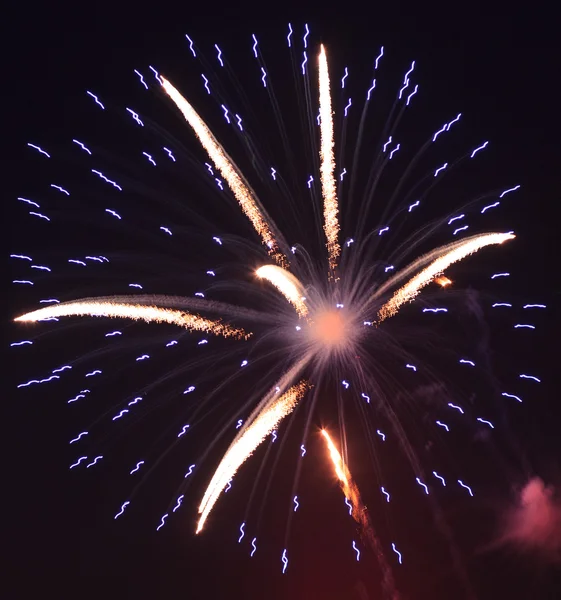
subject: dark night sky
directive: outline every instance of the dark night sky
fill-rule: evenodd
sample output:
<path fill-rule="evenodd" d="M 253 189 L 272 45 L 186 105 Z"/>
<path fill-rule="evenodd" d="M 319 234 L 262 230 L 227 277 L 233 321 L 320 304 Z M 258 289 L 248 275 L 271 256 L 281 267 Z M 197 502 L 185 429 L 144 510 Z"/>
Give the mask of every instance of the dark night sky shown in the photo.
<path fill-rule="evenodd" d="M 92 86 L 122 105 L 141 91 L 129 74 L 152 63 L 170 71 L 177 80 L 188 76 L 189 53 L 183 37 L 187 32 L 210 52 L 215 41 L 229 49 L 233 62 L 255 68 L 247 51 L 252 33 L 283 50 L 288 19 L 300 34 L 305 21 L 311 25 L 313 43 L 326 42 L 333 55 L 342 54 L 369 65 L 381 43 L 387 48 L 394 73 L 416 58 L 424 94 L 421 115 L 449 117 L 459 111 L 471 115 L 470 135 L 492 139 L 496 172 L 482 168 L 484 189 L 513 179 L 522 184 L 524 192 L 508 210 L 509 222 L 520 236 L 505 265 L 519 278 L 511 286 L 521 298 L 545 302 L 550 308 L 532 342 L 516 360 L 529 359 L 545 380 L 535 398 L 535 406 L 512 424 L 512 435 L 530 467 L 518 471 L 502 489 L 492 483 L 472 512 L 461 502 L 448 509 L 460 547 L 469 549 L 465 563 L 478 599 L 552 599 L 561 597 L 560 573 L 542 561 L 512 552 L 481 553 L 491 507 L 504 506 L 512 486 L 535 474 L 553 483 L 561 483 L 558 350 L 560 281 L 557 244 L 560 194 L 559 74 L 561 70 L 558 18 L 547 2 L 533 2 L 521 10 L 505 3 L 449 5 L 439 8 L 373 7 L 365 14 L 351 10 L 280 16 L 276 22 L 208 6 L 208 11 L 136 7 L 128 9 L 92 4 L 72 10 L 63 5 L 40 9 L 22 4 L 4 13 L 6 48 L 3 67 L 3 136 L 8 152 L 4 206 L 10 253 L 19 248 L 21 228 L 9 226 L 23 218 L 14 200 L 38 173 L 24 143 L 39 139 L 46 147 L 51 138 L 73 135 L 73 128 L 92 113 L 84 111 L 83 90 Z M 239 475 L 230 502 L 221 502 L 213 529 L 199 539 L 193 537 L 190 516 L 156 534 L 153 526 L 173 491 L 174 465 L 159 473 L 124 521 L 114 524 L 112 514 L 131 488 L 112 465 L 94 476 L 69 476 L 67 440 L 78 427 L 59 393 L 15 390 L 15 384 L 35 374 L 30 365 L 18 360 L 4 390 L 5 465 L 9 478 L 3 494 L 10 506 L 3 512 L 9 528 L 2 561 L 14 584 L 3 598 L 153 598 L 336 599 L 375 598 L 377 572 L 366 559 L 357 565 L 349 548 L 353 533 L 341 515 L 340 494 L 326 465 L 309 465 L 303 490 L 308 500 L 291 532 L 291 567 L 286 576 L 279 575 L 283 529 L 254 564 L 235 542 L 253 472 Z M 432 539 L 428 507 L 402 500 L 399 509 L 407 513 L 406 525 L 394 514 L 393 523 L 406 539 L 407 563 L 396 574 L 399 587 L 410 600 L 462 598 L 450 569 L 437 570 L 443 548 Z M 270 520 L 285 523 L 286 492 L 279 501 L 273 494 L 266 511 Z M 290 489 L 293 474 L 278 470 L 273 489 Z M 11 300 L 10 318 L 18 312 L 23 294 Z M 6 343 L 22 337 L 16 328 L 8 326 Z M 53 242 L 37 233 L 34 249 Z M 137 455 L 124 448 L 120 449 L 129 462 Z M 499 343 L 499 351 L 509 352 L 508 340 Z M 47 338 L 51 349 L 56 347 L 57 335 Z M 358 476 L 368 483 L 366 466 Z M 193 515 L 194 499 L 184 509 Z M 360 596 L 360 584 L 372 595 Z M 480 452 L 473 461 L 484 461 Z"/>

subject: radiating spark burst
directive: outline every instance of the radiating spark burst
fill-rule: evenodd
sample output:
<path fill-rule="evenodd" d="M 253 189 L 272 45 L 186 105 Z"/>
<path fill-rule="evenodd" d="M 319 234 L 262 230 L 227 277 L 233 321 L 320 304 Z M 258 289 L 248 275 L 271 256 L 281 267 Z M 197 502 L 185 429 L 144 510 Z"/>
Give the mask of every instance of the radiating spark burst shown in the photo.
<path fill-rule="evenodd" d="M 191 105 L 167 79 L 162 78 L 162 85 L 167 94 L 181 112 L 191 127 L 215 166 L 227 182 L 242 210 L 249 219 L 270 253 L 281 266 L 285 266 L 288 262 L 285 256 L 280 252 L 276 238 L 271 228 L 268 218 L 260 207 L 255 194 L 248 184 L 231 159 L 224 150 L 205 123 Z"/>
<path fill-rule="evenodd" d="M 149 322 L 168 323 L 182 327 L 192 331 L 202 331 L 226 337 L 246 338 L 250 335 L 241 329 L 231 327 L 218 321 L 213 321 L 187 312 L 154 306 L 135 304 L 133 296 L 130 303 L 120 303 L 112 302 L 111 298 L 105 299 L 89 299 L 67 302 L 49 306 L 17 317 L 14 321 L 29 322 L 34 322 L 48 318 L 66 316 L 95 316 L 119 318 L 126 318 L 134 320 L 142 320 Z"/>
<path fill-rule="evenodd" d="M 275 430 L 284 418 L 293 411 L 309 386 L 306 381 L 302 381 L 293 386 L 267 406 L 248 424 L 247 422 L 236 437 L 222 459 L 209 484 L 199 507 L 200 518 L 197 525 L 196 534 L 202 530 L 209 514 L 230 479 L 234 477 L 239 468 L 271 432 Z"/>
<path fill-rule="evenodd" d="M 319 80 L 320 171 L 329 279 L 325 281 L 314 278 L 310 270 L 306 279 L 298 269 L 299 280 L 290 270 L 286 254 L 290 247 L 280 235 L 241 172 L 191 105 L 168 80 L 159 80 L 167 94 L 181 112 L 210 158 L 231 189 L 241 209 L 278 265 L 265 265 L 256 271 L 257 276 L 270 282 L 307 322 L 297 325 L 299 350 L 286 374 L 240 425 L 238 432 L 214 473 L 200 504 L 197 533 L 201 531 L 221 492 L 230 489 L 232 479 L 240 467 L 270 433 L 275 440 L 277 426 L 296 406 L 309 386 L 304 380 L 295 385 L 305 367 L 317 357 L 329 359 L 333 349 L 342 350 L 339 354 L 345 358 L 359 359 L 356 353 L 350 354 L 357 334 L 356 323 L 373 324 L 363 312 L 373 306 L 378 309 L 378 323 L 398 312 L 403 303 L 413 300 L 423 287 L 433 280 L 443 287 L 451 283 L 447 277 L 436 277 L 452 264 L 488 245 L 501 243 L 515 236 L 510 234 L 491 233 L 472 237 L 438 248 L 416 260 L 376 289 L 373 281 L 362 299 L 353 291 L 356 275 L 367 280 L 368 271 L 334 273 L 340 257 L 338 207 L 335 183 L 334 137 L 333 116 L 326 52 L 322 45 L 318 58 Z M 247 338 L 251 333 L 177 308 L 217 313 L 224 317 L 250 317 L 272 328 L 270 314 L 205 300 L 168 297 L 129 296 L 125 297 L 91 298 L 63 303 L 53 300 L 58 304 L 20 316 L 16 321 L 35 321 L 64 316 L 105 316 L 174 324 L 190 330 L 204 331 L 227 337 Z M 334 466 L 351 513 L 377 554 L 384 571 L 385 587 L 396 597 L 390 572 L 355 483 L 329 435 L 323 430 Z M 304 287 L 314 289 L 314 298 L 307 304 L 304 296 Z M 117 190 L 123 190 L 99 171 L 91 170 Z M 392 235 L 385 219 L 376 233 Z M 221 190 L 223 186 L 209 163 L 204 163 Z M 459 119 L 459 115 L 435 134 L 434 139 Z M 84 398 L 88 390 L 84 390 L 68 403 Z M 112 420 L 118 420 L 130 410 L 122 409 Z M 477 421 L 494 428 L 491 422 L 477 416 Z M 224 238 L 213 236 L 214 242 L 222 247 Z M 110 209 L 105 210 L 121 221 L 121 215 Z M 401 286 L 386 303 L 385 293 L 394 291 Z M 325 360 L 322 366 L 327 372 L 333 364 Z M 21 386 L 48 381 L 52 378 L 41 380 L 33 380 Z M 435 177 L 449 164 L 445 163 L 433 173 Z M 408 212 L 420 205 L 420 200 L 409 205 Z M 450 407 L 464 414 L 463 409 L 449 402 Z M 206 76 L 202 75 L 207 92 L 211 94 Z M 308 188 L 313 184 L 315 174 L 308 177 Z M 121 515 L 129 502 L 125 502 L 115 518 Z M 109 261 L 105 258 L 85 257 L 100 262 Z M 384 442 L 387 436 L 379 430 L 375 430 Z M 417 367 L 407 362 L 406 367 L 416 372 Z M 271 168 L 272 179 L 277 181 L 276 170 Z M 382 486 L 381 490 L 389 503 L 389 495 Z M 227 109 L 222 105 L 226 119 L 230 122 Z M 140 125 L 138 115 L 127 108 Z M 519 323 L 515 328 L 534 328 Z M 362 397 L 370 404 L 370 396 L 363 393 Z M 17 283 L 34 284 L 27 280 L 16 280 Z M 190 385 L 184 394 L 194 391 L 195 387 Z M 290 331 L 294 333 L 294 321 L 290 321 Z M 185 425 L 178 437 L 182 436 L 189 426 Z M 304 52 L 303 72 L 308 58 Z M 159 228 L 171 236 L 171 229 Z M 82 456 L 71 468 L 87 458 Z M 85 376 L 102 373 L 98 369 Z M 344 168 L 340 176 L 341 181 L 347 172 Z M 11 255 L 17 258 L 32 259 L 21 255 Z M 393 140 L 391 134 L 383 149 Z M 103 109 L 96 96 L 88 92 Z M 350 97 L 344 114 L 352 104 Z M 241 117 L 236 115 L 241 132 Z M 391 151 L 390 158 L 397 150 L 399 144 Z M 386 273 L 395 267 L 391 265 L 385 268 Z M 171 151 L 163 148 L 174 161 Z M 360 245 L 359 238 L 351 253 Z M 307 452 L 302 444 L 302 457 Z M 284 549 L 283 562 L 288 560 Z M 502 196 L 520 186 L 503 192 Z M 214 270 L 206 273 L 215 277 Z M 193 464 L 185 477 L 192 473 Z M 354 240 L 349 238 L 348 248 Z"/>
<path fill-rule="evenodd" d="M 280 267 L 273 265 L 265 265 L 256 270 L 256 275 L 259 277 L 268 281 L 277 288 L 282 295 L 294 306 L 299 316 L 303 317 L 308 314 L 308 308 L 303 299 L 304 289 L 300 281 L 288 271 Z"/>
<path fill-rule="evenodd" d="M 327 58 L 322 44 L 319 56 L 319 88 L 321 144 L 320 153 L 321 164 L 320 166 L 322 191 L 324 203 L 324 229 L 327 240 L 328 257 L 330 268 L 334 271 L 337 265 L 337 259 L 340 254 L 340 246 L 338 240 L 339 229 L 338 212 L 338 204 L 336 194 L 334 147 L 333 118 Z"/>
<path fill-rule="evenodd" d="M 511 233 L 489 233 L 471 237 L 461 241 L 438 248 L 416 260 L 410 266 L 399 272 L 377 291 L 374 296 L 376 298 L 389 288 L 393 286 L 419 268 L 429 263 L 422 271 L 410 279 L 407 283 L 397 290 L 390 300 L 381 307 L 378 312 L 378 318 L 379 322 L 396 314 L 401 306 L 406 302 L 413 300 L 423 288 L 452 264 L 489 245 L 499 244 L 516 237 Z"/>

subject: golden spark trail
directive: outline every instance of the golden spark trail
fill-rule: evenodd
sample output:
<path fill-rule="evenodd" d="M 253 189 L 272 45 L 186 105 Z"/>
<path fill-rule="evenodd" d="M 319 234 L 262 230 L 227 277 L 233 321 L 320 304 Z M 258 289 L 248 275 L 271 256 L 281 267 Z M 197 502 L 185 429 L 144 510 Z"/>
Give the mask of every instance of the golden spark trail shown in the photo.
<path fill-rule="evenodd" d="M 308 309 L 303 298 L 303 287 L 300 281 L 292 274 L 278 266 L 272 265 L 265 265 L 256 270 L 257 276 L 270 282 L 294 307 L 299 316 L 304 318 L 308 313 Z"/>
<path fill-rule="evenodd" d="M 243 338 L 247 339 L 250 335 L 240 328 L 234 328 L 220 322 L 207 319 L 197 315 L 178 310 L 137 304 L 117 303 L 109 301 L 98 301 L 92 299 L 67 302 L 49 306 L 17 317 L 14 321 L 25 322 L 33 322 L 48 318 L 70 316 L 99 316 L 119 318 L 125 318 L 150 322 L 168 323 L 182 327 L 192 331 L 202 331 L 227 337 Z"/>
<path fill-rule="evenodd" d="M 393 600 L 399 600 L 400 596 L 396 588 L 392 572 L 386 559 L 383 548 L 378 539 L 372 526 L 366 506 L 363 505 L 357 485 L 353 481 L 349 470 L 326 430 L 322 428 L 321 432 L 326 442 L 332 462 L 342 490 L 346 498 L 351 505 L 351 515 L 360 527 L 362 540 L 370 546 L 376 555 L 382 571 L 382 586 L 385 593 L 384 597 Z"/>
<path fill-rule="evenodd" d="M 335 270 L 340 252 L 340 246 L 338 240 L 339 229 L 338 214 L 338 205 L 334 172 L 335 168 L 333 118 L 327 58 L 323 44 L 318 58 L 319 64 L 319 93 L 320 115 L 320 134 L 321 138 L 320 155 L 320 169 L 322 189 L 324 204 L 324 230 L 327 241 L 328 257 L 331 270 Z"/>
<path fill-rule="evenodd" d="M 289 389 L 277 399 L 248 426 L 243 433 L 232 445 L 224 456 L 213 477 L 201 502 L 199 509 L 200 518 L 197 526 L 196 533 L 201 531 L 209 514 L 217 501 L 219 496 L 230 480 L 236 473 L 239 468 L 272 431 L 276 429 L 281 420 L 291 413 L 309 386 L 306 382 L 302 381 Z"/>
<path fill-rule="evenodd" d="M 162 85 L 166 93 L 175 104 L 191 127 L 208 155 L 227 182 L 242 210 L 248 218 L 268 249 L 270 255 L 274 257 L 277 262 L 283 266 L 288 264 L 286 257 L 280 252 L 275 238 L 270 226 L 258 206 L 256 197 L 235 166 L 233 162 L 202 119 L 190 104 L 170 82 L 162 77 Z"/>
<path fill-rule="evenodd" d="M 465 240 L 438 249 L 429 254 L 436 258 L 419 273 L 413 277 L 404 285 L 396 291 L 392 298 L 381 307 L 377 316 L 379 322 L 396 314 L 401 306 L 406 302 L 413 300 L 423 287 L 427 285 L 436 277 L 452 264 L 489 245 L 498 244 L 515 238 L 514 234 L 490 233 L 470 237 Z M 411 272 L 417 263 L 426 263 L 427 255 L 419 259 L 404 270 Z M 401 273 L 398 273 L 393 279 L 399 278 Z M 374 296 L 381 294 L 380 289 Z"/>

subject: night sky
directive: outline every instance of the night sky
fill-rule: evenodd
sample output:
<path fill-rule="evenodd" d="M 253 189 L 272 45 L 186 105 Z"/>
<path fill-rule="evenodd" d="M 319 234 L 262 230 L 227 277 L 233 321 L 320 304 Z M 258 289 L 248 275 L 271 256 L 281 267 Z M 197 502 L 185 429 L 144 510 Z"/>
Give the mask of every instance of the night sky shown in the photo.
<path fill-rule="evenodd" d="M 492 550 L 498 519 L 515 500 L 514 490 L 538 476 L 561 492 L 561 419 L 557 335 L 560 331 L 558 224 L 561 213 L 559 100 L 560 46 L 553 7 L 528 2 L 523 12 L 505 3 L 447 6 L 440 9 L 371 7 L 367 13 L 346 10 L 280 16 L 274 21 L 212 6 L 207 11 L 134 7 L 37 8 L 20 5 L 4 14 L 6 47 L 3 70 L 6 155 L 3 179 L 7 255 L 16 252 L 60 257 L 102 247 L 117 257 L 139 250 L 140 274 L 159 293 L 193 294 L 192 260 L 207 269 L 206 253 L 197 254 L 197 231 L 179 247 L 157 243 L 154 256 L 139 236 L 121 237 L 117 223 L 92 219 L 78 204 L 54 211 L 60 236 L 28 218 L 15 197 L 39 197 L 54 179 L 85 189 L 73 172 L 76 152 L 66 152 L 54 167 L 25 147 L 28 141 L 54 149 L 74 137 L 97 141 L 119 158 L 140 150 L 123 106 L 144 107 L 144 92 L 132 70 L 155 65 L 196 102 L 204 102 L 199 64 L 191 60 L 185 36 L 187 32 L 213 62 L 217 42 L 240 78 L 250 99 L 259 91 L 259 71 L 251 53 L 251 33 L 255 33 L 271 66 L 285 62 L 287 22 L 291 21 L 300 40 L 305 22 L 309 24 L 311 45 L 326 44 L 332 58 L 334 88 L 347 64 L 361 95 L 381 44 L 389 60 L 380 77 L 400 78 L 412 60 L 416 60 L 419 103 L 401 129 L 404 138 L 424 139 L 430 130 L 461 112 L 465 119 L 447 149 L 473 148 L 478 140 L 490 140 L 490 153 L 442 188 L 439 198 L 453 206 L 470 195 L 519 183 L 523 188 L 487 225 L 515 230 L 518 237 L 506 251 L 475 258 L 460 271 L 463 284 L 519 302 L 543 302 L 549 309 L 531 317 L 538 327 L 523 343 L 494 320 L 488 324 L 494 364 L 500 378 L 511 366 L 540 374 L 542 385 L 525 389 L 527 402 L 495 413 L 505 429 L 496 445 L 465 436 L 440 446 L 479 488 L 475 499 L 442 500 L 441 513 L 448 522 L 472 588 L 472 599 L 553 599 L 561 597 L 560 568 L 538 554 L 511 547 Z M 85 324 L 76 329 L 62 322 L 60 334 L 49 324 L 32 350 L 8 348 L 10 342 L 36 335 L 8 323 L 5 338 L 7 373 L 4 392 L 4 500 L 8 533 L 4 537 L 2 597 L 9 598 L 94 598 L 355 599 L 380 598 L 379 569 L 371 551 L 357 563 L 350 544 L 357 536 L 316 432 L 321 424 L 336 428 L 337 410 L 323 407 L 316 416 L 298 494 L 304 500 L 291 525 L 288 572 L 282 576 L 280 561 L 294 475 L 292 463 L 279 460 L 266 503 L 256 502 L 255 513 L 264 508 L 258 554 L 250 559 L 249 532 L 241 546 L 236 543 L 247 500 L 260 465 L 259 459 L 241 469 L 227 498 L 220 499 L 205 534 L 194 537 L 196 502 L 224 444 L 218 446 L 187 493 L 182 510 L 159 532 L 154 531 L 191 459 L 207 445 L 209 431 L 194 434 L 185 447 L 174 448 L 138 493 L 122 521 L 112 518 L 134 487 L 127 473 L 147 444 L 155 458 L 167 448 L 182 417 L 169 401 L 175 385 L 164 381 L 160 411 L 148 412 L 132 433 L 123 428 L 97 473 L 67 470 L 77 451 L 67 442 L 83 425 L 109 413 L 133 376 L 129 370 L 101 389 L 99 405 L 76 409 L 65 402 L 76 386 L 15 389 L 17 384 L 41 374 L 49 365 L 84 355 L 119 370 L 119 352 L 133 357 L 136 349 L 125 346 L 113 355 L 95 354 L 100 335 L 114 325 Z M 350 412 L 347 428 L 351 469 L 360 485 L 404 598 L 441 600 L 470 597 L 451 563 L 448 546 L 436 529 L 430 504 L 420 497 L 396 445 L 381 458 L 397 492 L 390 511 L 383 503 L 364 444 L 360 420 Z M 135 198 L 135 225 L 139 230 L 156 215 L 154 199 L 168 211 L 167 223 L 180 229 L 196 213 L 223 228 L 246 224 L 233 210 L 226 216 L 203 205 L 208 184 L 186 172 L 163 182 L 159 171 L 133 170 L 123 161 L 125 176 L 147 188 Z M 86 276 L 44 279 L 44 293 L 70 298 L 115 293 L 117 282 L 135 280 L 125 261 L 117 260 L 113 280 Z M 161 97 L 149 112 L 162 141 L 170 132 L 192 151 L 197 147 Z M 10 263 L 9 318 L 34 307 L 34 296 L 10 283 L 22 275 L 21 264 Z M 93 88 L 122 112 L 115 128 L 102 122 L 84 93 Z M 147 326 L 128 326 L 133 344 L 170 339 L 171 327 L 155 333 Z M 220 113 L 204 108 L 220 139 L 230 139 Z M 491 290 L 486 275 L 494 269 L 512 272 L 510 280 Z M 96 182 L 86 193 L 89 211 L 108 190 Z M 405 564 L 398 566 L 388 546 L 393 535 L 405 555 Z M 276 83 L 281 103 L 291 96 L 291 80 Z M 147 383 L 165 372 L 149 365 L 138 380 Z M 286 432 L 286 453 L 300 444 L 297 431 Z M 478 383 L 458 376 L 454 385 L 477 389 Z M 278 207 L 271 210 L 281 225 L 290 220 Z M 222 401 L 234 402 L 240 383 Z M 423 444 L 415 448 L 423 462 L 428 453 Z M 286 111 L 283 118 L 297 122 L 297 112 Z M 368 161 L 369 142 L 365 142 L 361 160 Z M 267 148 L 276 144 L 259 131 Z M 309 235 L 304 225 L 296 235 Z M 252 163 L 241 158 L 242 169 Z"/>

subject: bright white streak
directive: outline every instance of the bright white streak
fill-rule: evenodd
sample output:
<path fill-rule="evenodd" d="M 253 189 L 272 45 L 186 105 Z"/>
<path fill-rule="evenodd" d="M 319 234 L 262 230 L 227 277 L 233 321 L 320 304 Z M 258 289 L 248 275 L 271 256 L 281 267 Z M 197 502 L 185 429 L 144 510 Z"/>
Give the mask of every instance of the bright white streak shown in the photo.
<path fill-rule="evenodd" d="M 16 318 L 15 321 L 24 322 L 33 322 L 48 318 L 66 316 L 98 316 L 124 318 L 135 320 L 143 320 L 147 322 L 163 322 L 180 326 L 192 331 L 203 331 L 226 337 L 247 338 L 248 334 L 241 329 L 233 328 L 218 321 L 214 321 L 187 312 L 154 306 L 111 302 L 112 301 L 98 301 L 92 299 L 74 301 L 53 305 L 28 313 Z"/>
<path fill-rule="evenodd" d="M 320 156 L 320 169 L 322 189 L 324 204 L 324 229 L 327 241 L 328 256 L 330 268 L 334 270 L 337 265 L 337 259 L 340 254 L 340 246 L 338 240 L 339 229 L 338 214 L 338 205 L 334 172 L 335 168 L 333 119 L 327 59 L 324 46 L 322 44 L 319 56 L 319 92 L 320 114 L 320 133 L 321 137 Z"/>
<path fill-rule="evenodd" d="M 290 414 L 308 388 L 308 384 L 302 381 L 289 389 L 256 417 L 253 421 L 234 442 L 224 456 L 213 477 L 206 491 L 199 508 L 200 518 L 197 527 L 196 534 L 201 531 L 210 512 L 230 479 L 234 477 L 239 468 L 272 431 L 276 429 L 283 418 Z"/>
<path fill-rule="evenodd" d="M 293 275 L 281 267 L 273 265 L 265 265 L 256 270 L 257 276 L 270 282 L 294 307 L 300 317 L 306 316 L 308 312 L 308 308 L 302 299 L 304 296 L 304 290 L 300 281 Z"/>
<path fill-rule="evenodd" d="M 436 277 L 452 264 L 489 245 L 498 244 L 515 238 L 514 234 L 504 233 L 490 233 L 470 237 L 462 241 L 439 248 L 420 258 L 404 270 L 407 274 L 431 260 L 430 264 L 419 273 L 410 279 L 407 283 L 397 290 L 390 300 L 381 307 L 378 313 L 379 322 L 396 314 L 401 306 L 406 302 L 413 300 L 423 287 L 427 285 Z M 392 283 L 402 278 L 404 273 L 399 273 L 382 287 L 386 289 Z M 379 289 L 375 296 L 379 296 L 383 290 Z"/>
<path fill-rule="evenodd" d="M 278 245 L 270 226 L 258 205 L 256 196 L 223 148 L 216 139 L 205 123 L 190 104 L 169 81 L 162 77 L 162 85 L 166 93 L 175 104 L 191 127 L 208 155 L 227 182 L 242 210 L 249 219 L 270 253 L 280 265 L 287 265 L 286 257 L 278 250 Z"/>

